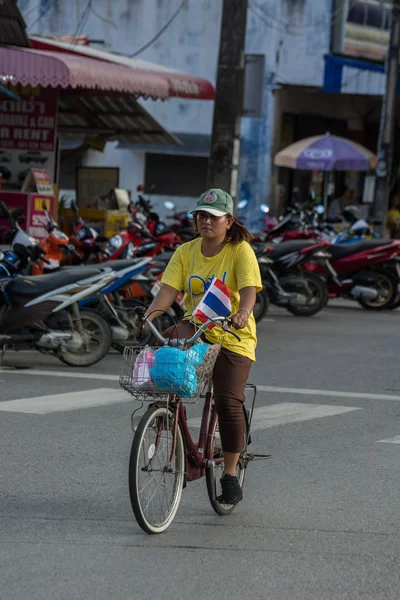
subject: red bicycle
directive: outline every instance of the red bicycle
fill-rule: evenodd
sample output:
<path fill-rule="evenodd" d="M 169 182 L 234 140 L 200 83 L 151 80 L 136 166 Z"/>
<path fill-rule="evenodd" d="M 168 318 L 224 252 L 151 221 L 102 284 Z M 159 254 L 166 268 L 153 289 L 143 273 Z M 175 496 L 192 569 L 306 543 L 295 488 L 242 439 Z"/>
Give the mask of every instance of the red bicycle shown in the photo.
<path fill-rule="evenodd" d="M 213 400 L 213 393 L 211 383 L 212 373 L 219 349 L 207 344 L 194 344 L 211 323 L 218 324 L 227 332 L 240 339 L 229 327 L 231 319 L 219 318 L 208 321 L 189 339 L 165 339 L 151 322 L 139 315 L 147 324 L 161 343 L 168 356 L 172 350 L 169 364 L 164 364 L 162 371 L 169 380 L 161 388 L 149 379 L 148 363 L 155 365 L 154 358 L 159 349 L 129 347 L 125 349 L 119 385 L 138 400 L 151 402 L 145 414 L 137 421 L 132 414 L 132 427 L 135 432 L 132 444 L 129 466 L 129 491 L 133 512 L 140 527 L 149 534 L 162 533 L 171 525 L 179 506 L 183 489 L 187 483 L 205 476 L 209 498 L 213 508 L 218 515 L 229 515 L 236 506 L 223 503 L 220 481 L 224 467 L 224 457 L 218 434 L 218 420 Z M 268 455 L 256 455 L 248 452 L 248 446 L 251 442 L 250 429 L 257 390 L 255 386 L 247 385 L 253 393 L 251 410 L 244 410 L 246 426 L 242 450 L 237 467 L 237 477 L 243 487 L 247 465 L 250 461 L 272 458 Z M 189 430 L 184 403 L 195 403 L 200 398 L 205 398 L 198 442 L 194 442 Z M 179 368 L 183 367 L 179 383 L 171 373 L 177 368 L 177 351 L 184 351 L 184 361 Z M 195 361 L 196 349 L 202 346 L 209 347 L 210 358 L 206 356 L 201 366 Z M 145 362 L 139 363 L 148 352 Z"/>

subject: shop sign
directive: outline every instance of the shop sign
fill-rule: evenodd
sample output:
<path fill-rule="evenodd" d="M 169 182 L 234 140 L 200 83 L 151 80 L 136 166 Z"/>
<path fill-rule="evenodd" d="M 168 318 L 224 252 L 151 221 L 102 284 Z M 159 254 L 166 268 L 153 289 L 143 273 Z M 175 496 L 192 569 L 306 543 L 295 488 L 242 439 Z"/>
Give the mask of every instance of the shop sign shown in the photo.
<path fill-rule="evenodd" d="M 43 210 L 46 209 L 50 216 L 54 216 L 55 204 L 55 198 L 53 197 L 30 194 L 28 198 L 28 213 L 27 230 L 28 234 L 36 238 L 41 239 L 45 238 L 48 234 L 46 230 L 47 218 Z"/>
<path fill-rule="evenodd" d="M 17 86 L 9 88 L 21 98 L 18 102 L 2 97 L 0 101 L 0 174 L 2 178 L 4 187 L 20 189 L 28 173 L 30 168 L 45 168 L 52 184 L 54 177 L 56 138 L 56 124 L 58 93 L 53 89 L 46 89 Z"/>
<path fill-rule="evenodd" d="M 36 192 L 40 194 L 47 195 L 51 195 L 54 193 L 53 186 L 50 181 L 49 175 L 45 169 L 37 169 L 33 168 L 29 170 L 22 187 L 22 191 L 29 192 Z"/>

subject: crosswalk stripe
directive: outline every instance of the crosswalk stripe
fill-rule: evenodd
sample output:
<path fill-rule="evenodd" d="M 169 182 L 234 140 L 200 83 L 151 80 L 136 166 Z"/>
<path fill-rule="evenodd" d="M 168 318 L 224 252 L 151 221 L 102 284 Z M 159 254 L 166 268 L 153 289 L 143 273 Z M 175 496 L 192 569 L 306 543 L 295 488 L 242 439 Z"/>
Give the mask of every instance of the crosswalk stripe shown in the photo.
<path fill-rule="evenodd" d="M 125 391 L 106 388 L 88 390 L 12 400 L 0 403 L 0 411 L 39 415 L 99 407 L 133 400 Z M 276 426 L 343 414 L 361 409 L 356 407 L 293 403 L 279 403 L 273 405 L 256 408 L 254 412 L 252 427 L 253 431 L 265 429 Z M 199 428 L 201 424 L 201 418 L 193 418 L 188 420 L 189 427 Z"/>
<path fill-rule="evenodd" d="M 0 403 L 0 411 L 35 414 L 44 414 L 89 408 L 108 405 L 120 402 L 132 401 L 132 397 L 128 395 L 125 391 L 108 388 L 80 391 L 13 400 Z"/>
<path fill-rule="evenodd" d="M 391 401 L 400 402 L 400 395 L 384 394 L 361 392 L 349 392 L 338 390 L 333 390 L 313 389 L 290 387 L 284 387 L 261 385 L 257 384 L 257 388 L 258 392 L 272 394 L 270 393 L 323 397 L 328 397 L 346 399 L 359 399 L 383 401 Z M 100 380 L 118 382 L 119 375 L 99 373 L 85 373 L 60 370 L 22 369 L 10 369 L 6 367 L 0 367 L 0 375 L 36 376 L 79 379 Z"/>
<path fill-rule="evenodd" d="M 254 410 L 252 425 L 252 431 L 262 430 L 267 428 L 315 419 L 324 417 L 335 416 L 362 409 L 358 407 L 354 407 L 297 403 L 281 403 L 258 408 Z M 201 418 L 188 419 L 189 426 L 200 428 L 201 423 Z"/>
<path fill-rule="evenodd" d="M 385 443 L 400 444 L 400 435 L 391 438 L 380 440 L 378 440 L 378 443 Z"/>

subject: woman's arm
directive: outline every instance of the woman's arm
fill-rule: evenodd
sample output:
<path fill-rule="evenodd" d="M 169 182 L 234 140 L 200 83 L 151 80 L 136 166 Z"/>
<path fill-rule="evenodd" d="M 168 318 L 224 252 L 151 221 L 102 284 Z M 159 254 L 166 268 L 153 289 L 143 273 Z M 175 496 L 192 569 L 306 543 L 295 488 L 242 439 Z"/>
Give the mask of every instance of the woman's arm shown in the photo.
<path fill-rule="evenodd" d="M 254 286 L 243 287 L 239 292 L 240 298 L 239 308 L 235 315 L 232 316 L 232 321 L 235 328 L 240 329 L 246 327 L 250 315 L 253 310 L 254 306 L 256 302 L 256 287 Z"/>
<path fill-rule="evenodd" d="M 145 315 L 151 321 L 155 318 L 160 316 L 164 312 L 169 309 L 175 300 L 179 292 L 174 288 L 166 284 L 162 284 L 162 286 L 149 307 L 146 311 Z"/>

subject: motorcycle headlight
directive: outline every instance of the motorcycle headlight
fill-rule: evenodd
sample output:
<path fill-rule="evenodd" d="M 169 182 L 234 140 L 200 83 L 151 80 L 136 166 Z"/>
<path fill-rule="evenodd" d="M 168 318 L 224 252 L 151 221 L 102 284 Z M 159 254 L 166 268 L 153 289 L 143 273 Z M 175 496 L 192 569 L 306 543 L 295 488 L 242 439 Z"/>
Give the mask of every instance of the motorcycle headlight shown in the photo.
<path fill-rule="evenodd" d="M 120 248 L 122 246 L 123 240 L 121 236 L 122 235 L 116 235 L 112 237 L 109 242 L 109 246 L 116 250 Z"/>

